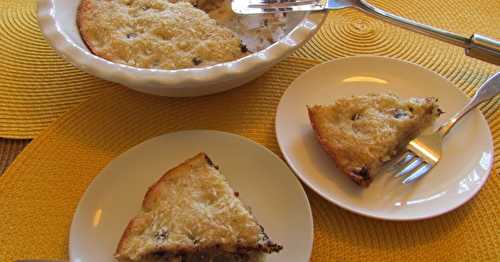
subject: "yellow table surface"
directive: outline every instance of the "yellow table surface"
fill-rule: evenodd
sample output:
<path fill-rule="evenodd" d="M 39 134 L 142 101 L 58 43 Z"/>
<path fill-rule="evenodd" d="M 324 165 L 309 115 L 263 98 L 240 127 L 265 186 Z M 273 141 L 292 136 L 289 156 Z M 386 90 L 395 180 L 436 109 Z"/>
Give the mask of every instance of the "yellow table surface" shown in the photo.
<path fill-rule="evenodd" d="M 369 54 L 393 57 L 419 64 L 444 76 L 469 95 L 490 75 L 500 68 L 463 56 L 463 50 L 388 25 L 354 10 L 333 11 L 319 33 L 304 47 L 254 82 L 222 94 L 204 97 L 175 99 L 149 96 L 97 79 L 79 71 L 56 56 L 40 35 L 36 22 L 34 1 L 0 0 L 0 136 L 8 138 L 36 138 L 17 158 L 0 180 L 0 262 L 24 258 L 67 258 L 69 226 L 78 201 L 90 182 L 106 164 L 122 152 L 148 138 L 171 131 L 197 128 L 216 129 L 235 133 L 251 138 L 279 154 L 274 132 L 274 116 L 277 103 L 290 82 L 305 70 L 322 61 L 352 55 Z M 481 108 L 491 128 L 496 149 L 494 170 L 487 184 L 474 199 L 455 211 L 433 219 L 415 222 L 390 222 L 371 219 L 352 214 L 329 203 L 311 191 L 307 190 L 313 211 L 315 226 L 312 261 L 500 261 L 500 255 L 500 201 L 498 197 L 500 190 L 499 166 L 500 122 L 497 98 Z M 415 0 L 399 1 L 380 0 L 371 2 L 405 16 L 464 34 L 479 32 L 500 39 L 500 1 L 419 1 Z"/>

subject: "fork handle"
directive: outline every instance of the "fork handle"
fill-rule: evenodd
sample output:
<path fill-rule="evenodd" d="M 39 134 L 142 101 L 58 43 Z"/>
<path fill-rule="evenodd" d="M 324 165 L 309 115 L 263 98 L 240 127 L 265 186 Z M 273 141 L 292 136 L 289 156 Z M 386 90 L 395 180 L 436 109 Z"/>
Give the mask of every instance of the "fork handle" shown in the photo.
<path fill-rule="evenodd" d="M 500 72 L 498 72 L 484 82 L 479 88 L 473 97 L 460 112 L 456 114 L 449 120 L 440 127 L 437 131 L 442 137 L 446 136 L 446 135 L 455 124 L 464 116 L 483 101 L 488 100 L 500 93 Z"/>
<path fill-rule="evenodd" d="M 356 7 L 368 13 L 383 19 L 383 20 L 412 31 L 423 34 L 454 45 L 461 47 L 465 49 L 465 54 L 471 57 L 485 61 L 493 64 L 500 65 L 500 41 L 478 34 L 474 34 L 468 38 L 464 37 L 464 36 L 423 24 L 417 22 L 406 18 L 401 17 L 385 11 L 370 4 L 365 0 L 358 0 Z"/>

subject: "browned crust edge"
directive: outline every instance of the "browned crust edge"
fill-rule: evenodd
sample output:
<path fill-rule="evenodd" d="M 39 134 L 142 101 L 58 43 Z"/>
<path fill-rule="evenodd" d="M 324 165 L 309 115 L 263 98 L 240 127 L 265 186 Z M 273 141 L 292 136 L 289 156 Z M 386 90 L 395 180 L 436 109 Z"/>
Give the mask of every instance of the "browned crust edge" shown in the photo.
<path fill-rule="evenodd" d="M 336 164 L 338 163 L 335 151 L 334 149 L 330 147 L 326 139 L 321 136 L 317 122 L 316 115 L 310 106 L 307 106 L 308 114 L 311 125 L 314 131 L 316 137 L 322 147 L 327 154 L 333 159 Z M 345 174 L 354 182 L 359 185 L 363 187 L 368 187 L 373 180 L 373 179 L 370 175 L 367 179 L 362 176 L 347 170 L 344 167 L 338 166 L 342 171 Z"/>
<path fill-rule="evenodd" d="M 219 169 L 209 157 L 203 152 L 201 152 L 168 171 L 150 187 L 146 193 L 142 205 L 142 209 L 146 208 L 148 201 L 151 201 L 155 191 L 161 183 L 181 169 L 188 168 L 190 164 L 196 161 L 205 161 L 209 165 L 217 169 Z M 283 247 L 267 239 L 264 244 L 258 244 L 255 246 L 238 246 L 236 251 L 256 251 L 270 253 L 275 252 L 279 252 Z M 209 251 L 214 249 L 218 249 L 219 245 L 212 247 L 195 248 L 169 249 L 159 249 L 154 252 L 163 252 L 175 255 L 184 253 L 201 252 Z M 131 231 L 136 220 L 135 216 L 128 224 L 119 242 L 116 250 L 114 254 L 115 258 L 120 258 L 120 251 L 122 250 L 125 239 L 127 239 Z M 262 233 L 268 238 L 264 231 L 262 226 L 260 225 Z"/>
<path fill-rule="evenodd" d="M 98 52 L 96 47 L 92 45 L 88 35 L 82 30 L 82 26 L 86 23 L 86 20 L 91 19 L 92 19 L 92 17 L 88 17 L 88 15 L 93 9 L 98 8 L 91 4 L 93 0 L 82 0 L 77 10 L 77 17 L 76 21 L 78 30 L 81 36 L 84 43 L 92 54 L 96 55 L 109 61 L 113 61 L 112 57 L 111 57 L 105 53 L 101 52 Z"/>
<path fill-rule="evenodd" d="M 168 255 L 173 257 L 182 255 L 200 253 L 210 253 L 215 251 L 224 252 L 235 254 L 244 254 L 252 252 L 262 252 L 266 253 L 279 252 L 282 248 L 281 246 L 273 243 L 271 246 L 271 244 L 266 246 L 262 245 L 250 246 L 237 246 L 235 252 L 225 251 L 222 244 L 217 244 L 210 246 L 192 248 L 184 247 L 171 248 L 169 249 L 160 247 L 149 254 L 149 255 L 156 254 L 160 256 Z M 120 259 L 126 259 L 128 258 L 123 258 L 116 254 L 115 253 L 115 258 Z"/>
<path fill-rule="evenodd" d="M 116 258 L 120 257 L 120 254 L 119 254 L 123 247 L 123 245 L 125 241 L 128 237 L 135 221 L 137 219 L 133 218 L 134 219 L 130 220 L 118 244 L 114 255 Z"/>
<path fill-rule="evenodd" d="M 142 208 L 144 209 L 148 209 L 148 203 L 153 200 L 154 192 L 158 189 L 160 184 L 165 181 L 170 177 L 175 175 L 176 173 L 182 169 L 186 168 L 190 168 L 191 164 L 196 162 L 197 161 L 204 161 L 209 165 L 215 167 L 213 168 L 217 168 L 204 152 L 202 152 L 189 159 L 188 159 L 175 167 L 169 170 L 159 179 L 151 186 L 149 188 L 145 195 L 144 199 L 142 203 Z"/>

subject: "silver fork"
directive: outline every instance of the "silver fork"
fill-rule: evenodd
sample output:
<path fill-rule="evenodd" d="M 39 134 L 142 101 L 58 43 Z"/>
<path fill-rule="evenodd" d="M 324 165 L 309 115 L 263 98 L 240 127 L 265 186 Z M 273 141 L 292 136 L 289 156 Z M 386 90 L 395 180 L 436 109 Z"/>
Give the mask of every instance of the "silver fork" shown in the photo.
<path fill-rule="evenodd" d="M 279 12 L 310 11 L 337 10 L 351 7 L 359 9 L 393 24 L 437 39 L 460 47 L 464 48 L 466 55 L 494 64 L 500 65 L 500 41 L 478 34 L 473 34 L 468 38 L 461 35 L 450 32 L 427 25 L 389 13 L 370 4 L 365 0 L 232 0 L 232 8 L 235 13 L 244 14 L 274 13 Z"/>
<path fill-rule="evenodd" d="M 459 113 L 456 114 L 444 124 L 439 127 L 436 131 L 429 135 L 422 135 L 413 140 L 407 145 L 406 150 L 399 159 L 394 162 L 393 170 L 396 170 L 396 177 L 407 176 L 402 183 L 407 184 L 413 182 L 427 173 L 440 161 L 442 154 L 442 144 L 445 137 L 460 119 L 482 102 L 490 99 L 500 93 L 500 72 L 498 72 L 488 79 L 477 91 L 474 96 Z"/>

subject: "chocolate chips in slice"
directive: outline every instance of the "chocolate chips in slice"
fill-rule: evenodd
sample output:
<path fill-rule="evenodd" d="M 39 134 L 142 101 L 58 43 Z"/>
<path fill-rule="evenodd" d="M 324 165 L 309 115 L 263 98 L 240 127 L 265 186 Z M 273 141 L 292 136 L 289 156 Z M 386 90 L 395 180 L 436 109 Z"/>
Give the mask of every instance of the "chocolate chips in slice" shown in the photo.
<path fill-rule="evenodd" d="M 196 57 L 195 56 L 192 60 L 193 64 L 195 65 L 199 65 L 203 62 L 202 61 L 200 58 Z"/>

